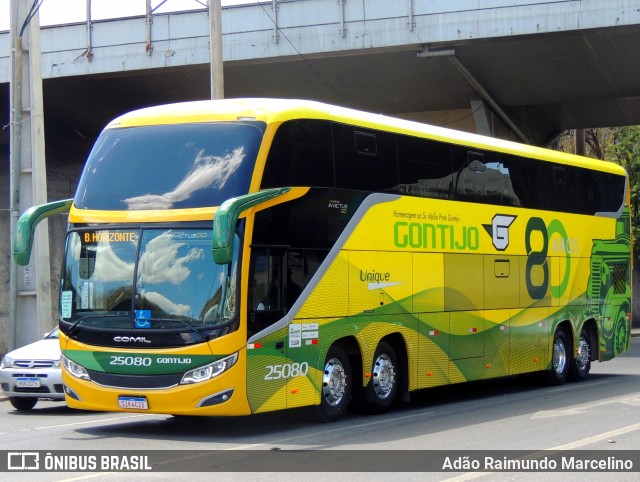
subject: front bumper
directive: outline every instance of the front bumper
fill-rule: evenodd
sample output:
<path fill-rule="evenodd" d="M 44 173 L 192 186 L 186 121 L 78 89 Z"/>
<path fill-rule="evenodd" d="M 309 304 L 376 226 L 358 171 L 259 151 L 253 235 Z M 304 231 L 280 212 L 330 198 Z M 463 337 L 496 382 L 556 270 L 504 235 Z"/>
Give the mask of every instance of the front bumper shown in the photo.
<path fill-rule="evenodd" d="M 23 397 L 44 399 L 63 400 L 65 399 L 60 368 L 35 369 L 23 368 L 5 368 L 0 371 L 0 382 L 4 395 L 8 397 Z M 29 385 L 27 386 L 18 386 L 20 385 Z"/>

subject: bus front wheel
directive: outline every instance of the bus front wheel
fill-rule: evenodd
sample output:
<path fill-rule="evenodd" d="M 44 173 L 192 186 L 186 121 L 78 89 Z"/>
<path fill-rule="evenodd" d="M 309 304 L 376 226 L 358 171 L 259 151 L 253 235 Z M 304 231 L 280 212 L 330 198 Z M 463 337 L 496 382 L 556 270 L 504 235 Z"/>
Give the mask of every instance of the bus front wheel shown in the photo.
<path fill-rule="evenodd" d="M 320 405 L 317 406 L 318 414 L 321 420 L 327 422 L 334 421 L 342 417 L 346 413 L 351 397 L 352 378 L 350 362 L 343 348 L 337 345 L 333 345 L 329 350 L 326 356 L 322 377 L 321 398 Z"/>
<path fill-rule="evenodd" d="M 390 409 L 396 398 L 398 391 L 399 378 L 398 369 L 397 357 L 393 348 L 391 345 L 383 341 L 378 346 L 374 355 L 370 379 L 366 386 L 361 389 L 362 391 L 357 399 L 359 408 L 364 412 L 373 414 L 385 412 Z"/>

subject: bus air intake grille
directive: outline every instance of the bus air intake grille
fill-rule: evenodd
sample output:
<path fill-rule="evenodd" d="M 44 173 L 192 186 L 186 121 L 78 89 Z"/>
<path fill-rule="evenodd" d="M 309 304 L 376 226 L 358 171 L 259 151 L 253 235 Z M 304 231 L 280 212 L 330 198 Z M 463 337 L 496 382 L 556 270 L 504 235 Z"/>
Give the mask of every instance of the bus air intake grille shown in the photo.
<path fill-rule="evenodd" d="M 162 389 L 177 386 L 182 378 L 183 373 L 163 375 L 142 376 L 138 375 L 112 374 L 91 370 L 87 370 L 92 381 L 98 384 L 109 387 L 118 388 L 143 389 Z"/>

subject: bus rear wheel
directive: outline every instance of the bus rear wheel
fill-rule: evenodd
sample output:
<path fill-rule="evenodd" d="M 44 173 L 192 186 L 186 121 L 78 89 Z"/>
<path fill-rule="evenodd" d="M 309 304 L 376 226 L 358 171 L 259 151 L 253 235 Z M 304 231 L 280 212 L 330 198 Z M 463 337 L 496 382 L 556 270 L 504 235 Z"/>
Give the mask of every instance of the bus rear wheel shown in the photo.
<path fill-rule="evenodd" d="M 571 362 L 570 366 L 569 379 L 573 381 L 583 381 L 587 379 L 591 368 L 591 352 L 592 354 L 591 339 L 589 333 L 584 327 L 581 331 L 578 346 L 578 352 Z"/>
<path fill-rule="evenodd" d="M 374 354 L 370 380 L 362 390 L 358 398 L 358 405 L 360 409 L 366 413 L 373 413 L 371 414 L 383 413 L 389 410 L 397 397 L 399 380 L 397 357 L 392 346 L 385 342 L 381 342 L 378 346 Z"/>
<path fill-rule="evenodd" d="M 321 397 L 320 405 L 317 406 L 317 411 L 321 420 L 327 422 L 338 420 L 346 413 L 351 397 L 352 378 L 350 362 L 343 348 L 337 345 L 333 345 L 329 350 L 326 355 L 322 378 Z"/>
<path fill-rule="evenodd" d="M 568 377 L 570 366 L 572 359 L 568 338 L 562 328 L 558 328 L 554 335 L 552 347 L 552 355 L 551 366 L 546 375 L 547 382 L 551 385 L 560 385 L 564 383 Z"/>

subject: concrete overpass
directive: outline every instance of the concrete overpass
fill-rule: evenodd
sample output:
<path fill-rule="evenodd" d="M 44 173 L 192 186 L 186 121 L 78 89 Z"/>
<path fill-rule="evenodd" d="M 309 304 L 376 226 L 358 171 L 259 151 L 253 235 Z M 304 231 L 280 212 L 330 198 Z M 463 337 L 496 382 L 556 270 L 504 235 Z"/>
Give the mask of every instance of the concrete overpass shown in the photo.
<path fill-rule="evenodd" d="M 259 96 L 309 98 L 497 136 L 544 145 L 568 128 L 640 124 L 640 0 L 306 0 L 282 0 L 222 9 L 225 91 L 226 97 Z M 82 164 L 93 139 L 110 119 L 130 109 L 156 104 L 209 97 L 209 22 L 206 10 L 164 14 L 45 27 L 41 33 L 48 190 L 50 200 L 72 196 Z M 0 215 L 0 278 L 6 281 L 9 261 L 8 127 L 0 132 Z M 9 125 L 9 32 L 0 32 L 0 126 Z M 63 219 L 49 223 L 52 244 L 52 287 L 57 285 L 65 223 Z M 0 281 L 0 341 L 6 325 L 7 290 Z"/>

